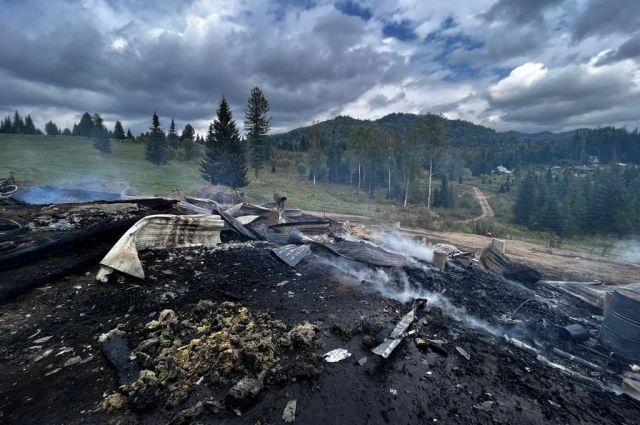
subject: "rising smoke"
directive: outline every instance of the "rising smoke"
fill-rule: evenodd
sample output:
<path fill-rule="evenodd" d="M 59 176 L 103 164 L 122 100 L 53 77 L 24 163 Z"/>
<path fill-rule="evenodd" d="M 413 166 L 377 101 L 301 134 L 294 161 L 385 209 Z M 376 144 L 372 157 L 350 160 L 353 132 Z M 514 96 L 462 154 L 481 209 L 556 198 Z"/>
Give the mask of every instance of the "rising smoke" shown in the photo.
<path fill-rule="evenodd" d="M 428 245 L 402 235 L 395 233 L 374 234 L 374 238 L 379 245 L 385 249 L 396 253 L 431 263 L 433 262 L 433 254 L 435 247 L 431 245 Z"/>
<path fill-rule="evenodd" d="M 335 279 L 343 283 L 357 288 L 361 290 L 376 292 L 387 298 L 404 303 L 412 302 L 416 298 L 427 299 L 427 308 L 438 308 L 446 315 L 457 321 L 461 322 L 470 328 L 475 329 L 496 336 L 500 336 L 504 334 L 503 330 L 491 325 L 487 322 L 469 315 L 463 308 L 456 307 L 443 294 L 427 290 L 418 282 L 412 281 L 403 269 L 390 269 L 374 268 L 361 263 L 338 257 L 319 257 L 318 262 L 332 271 Z M 428 246 L 398 235 L 394 235 L 385 239 L 384 248 L 425 261 L 432 258 L 433 248 Z M 433 271 L 419 263 L 415 263 L 422 269 L 428 272 Z"/>

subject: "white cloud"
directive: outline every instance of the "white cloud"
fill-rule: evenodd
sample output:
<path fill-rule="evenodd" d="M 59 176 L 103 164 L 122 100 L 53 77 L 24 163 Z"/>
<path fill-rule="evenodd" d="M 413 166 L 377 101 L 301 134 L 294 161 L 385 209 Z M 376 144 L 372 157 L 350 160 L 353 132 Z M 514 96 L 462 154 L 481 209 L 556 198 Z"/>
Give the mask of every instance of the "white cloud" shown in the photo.
<path fill-rule="evenodd" d="M 508 76 L 497 83 L 488 88 L 490 98 L 498 102 L 515 97 L 522 93 L 544 78 L 548 71 L 542 63 L 526 63 L 512 70 Z"/>
<path fill-rule="evenodd" d="M 301 2 L 250 0 L 231 2 L 220 0 L 167 1 L 135 0 L 84 0 L 78 4 L 52 0 L 32 0 L 5 5 L 0 23 L 5 30 L 0 41 L 0 114 L 20 109 L 22 113 L 57 120 L 67 126 L 84 111 L 101 112 L 111 121 L 119 117 L 138 131 L 144 129 L 153 110 L 157 110 L 167 123 L 172 115 L 181 123 L 192 121 L 200 131 L 205 129 L 222 94 L 228 98 L 239 122 L 250 87 L 261 86 L 271 101 L 274 130 L 288 129 L 337 114 L 350 114 L 360 118 L 376 118 L 391 112 L 437 112 L 505 129 L 562 129 L 576 125 L 596 126 L 616 122 L 636 127 L 638 119 L 638 78 L 636 17 L 610 12 L 611 21 L 588 27 L 606 2 L 599 0 L 546 0 L 538 2 L 494 0 L 464 0 L 453 2 L 429 2 L 418 0 L 377 0 L 361 3 L 373 16 L 367 20 L 342 14 L 330 0 L 308 5 Z M 385 24 L 408 21 L 417 37 L 412 41 L 401 41 L 384 33 Z M 612 31 L 618 19 L 623 29 Z"/>

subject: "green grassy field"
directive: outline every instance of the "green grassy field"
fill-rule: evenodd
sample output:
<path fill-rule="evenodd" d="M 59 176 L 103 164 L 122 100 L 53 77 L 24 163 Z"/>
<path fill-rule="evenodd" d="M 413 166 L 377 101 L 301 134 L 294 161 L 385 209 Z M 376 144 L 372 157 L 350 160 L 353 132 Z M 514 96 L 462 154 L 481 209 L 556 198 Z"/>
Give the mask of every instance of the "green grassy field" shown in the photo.
<path fill-rule="evenodd" d="M 117 190 L 129 185 L 134 193 L 165 196 L 175 187 L 186 193 L 195 193 L 207 184 L 198 174 L 198 162 L 173 161 L 167 165 L 156 167 L 143 159 L 143 145 L 137 143 L 112 141 L 112 154 L 102 154 L 94 149 L 92 139 L 80 137 L 21 135 L 0 134 L 0 177 L 8 176 L 11 171 L 20 183 L 31 185 L 62 185 L 73 186 L 95 181 L 112 186 Z M 319 183 L 315 186 L 305 178 L 301 178 L 293 170 L 293 161 L 287 160 L 278 165 L 278 173 L 271 173 L 269 168 L 262 169 L 259 179 L 254 179 L 252 169 L 248 176 L 253 180 L 243 191 L 258 202 L 271 201 L 274 189 L 288 193 L 291 205 L 310 210 L 352 214 L 373 215 L 379 210 L 391 207 L 377 202 L 364 193 L 344 185 Z"/>

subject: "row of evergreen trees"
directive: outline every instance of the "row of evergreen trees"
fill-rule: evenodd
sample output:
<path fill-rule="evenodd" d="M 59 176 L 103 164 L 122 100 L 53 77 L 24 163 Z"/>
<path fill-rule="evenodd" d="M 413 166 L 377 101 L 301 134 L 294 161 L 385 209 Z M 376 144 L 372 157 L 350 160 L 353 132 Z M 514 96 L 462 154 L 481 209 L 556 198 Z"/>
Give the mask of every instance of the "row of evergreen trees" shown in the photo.
<path fill-rule="evenodd" d="M 42 131 L 37 128 L 36 127 L 30 115 L 28 115 L 23 119 L 21 115 L 16 110 L 13 117 L 13 120 L 11 116 L 4 117 L 6 118 L 0 123 L 0 133 L 19 134 L 42 134 Z"/>
<path fill-rule="evenodd" d="M 562 235 L 579 235 L 612 234 L 626 235 L 640 232 L 640 191 L 640 168 L 632 166 L 609 166 L 601 169 L 589 175 L 575 176 L 569 168 L 561 174 L 552 174 L 550 170 L 545 173 L 528 172 L 518 184 L 516 198 L 513 210 L 513 222 L 535 230 L 547 231 Z"/>
<path fill-rule="evenodd" d="M 260 88 L 256 87 L 251 90 L 245 115 L 244 124 L 246 139 L 241 138 L 230 107 L 224 96 L 221 101 L 217 110 L 216 119 L 210 124 L 205 141 L 205 151 L 200 168 L 201 174 L 203 178 L 213 184 L 221 184 L 233 187 L 242 187 L 248 185 L 247 172 L 247 153 L 249 153 L 249 162 L 255 173 L 255 177 L 259 178 L 259 171 L 263 164 L 269 160 L 272 154 L 267 136 L 270 129 L 270 119 L 267 115 L 269 108 L 269 103 Z"/>
<path fill-rule="evenodd" d="M 260 88 L 256 87 L 251 90 L 244 121 L 245 139 L 241 138 L 230 107 L 227 100 L 223 97 L 217 110 L 216 118 L 209 126 L 206 138 L 199 139 L 191 125 L 187 124 L 179 137 L 172 118 L 167 135 L 162 129 L 158 115 L 154 112 L 150 131 L 140 136 L 145 145 L 145 159 L 158 166 L 166 164 L 171 157 L 171 150 L 192 143 L 194 136 L 198 142 L 204 144 L 205 150 L 200 166 L 200 171 L 203 178 L 210 183 L 226 185 L 232 187 L 242 187 L 248 185 L 247 172 L 247 155 L 249 155 L 249 165 L 254 169 L 257 178 L 261 167 L 272 157 L 268 136 L 270 128 L 270 119 L 267 115 L 269 108 L 269 103 Z"/>

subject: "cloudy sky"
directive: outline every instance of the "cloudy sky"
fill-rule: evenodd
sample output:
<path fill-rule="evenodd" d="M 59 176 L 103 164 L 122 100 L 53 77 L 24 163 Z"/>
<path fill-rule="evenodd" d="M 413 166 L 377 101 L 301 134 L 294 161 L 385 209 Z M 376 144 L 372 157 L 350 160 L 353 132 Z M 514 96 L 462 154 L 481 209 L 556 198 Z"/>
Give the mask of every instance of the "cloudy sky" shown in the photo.
<path fill-rule="evenodd" d="M 100 112 L 109 124 L 119 119 L 137 132 L 147 127 L 155 109 L 166 127 L 171 116 L 180 126 L 189 121 L 200 131 L 207 126 L 223 93 L 228 98 L 240 122 L 251 86 L 261 86 L 270 102 L 274 133 L 342 114 L 373 119 L 391 112 L 434 112 L 491 126 L 499 130 L 541 131 L 614 124 L 635 128 L 640 121 L 640 0 L 469 0 L 441 1 L 419 0 L 360 1 L 264 0 L 0 0 L 0 112 L 3 116 L 17 108 L 23 114 L 31 113 L 40 128 L 50 118 L 63 127 L 78 121 L 82 111 Z"/>

